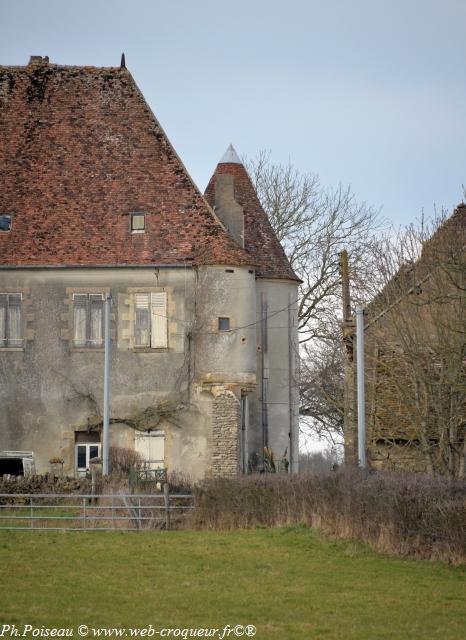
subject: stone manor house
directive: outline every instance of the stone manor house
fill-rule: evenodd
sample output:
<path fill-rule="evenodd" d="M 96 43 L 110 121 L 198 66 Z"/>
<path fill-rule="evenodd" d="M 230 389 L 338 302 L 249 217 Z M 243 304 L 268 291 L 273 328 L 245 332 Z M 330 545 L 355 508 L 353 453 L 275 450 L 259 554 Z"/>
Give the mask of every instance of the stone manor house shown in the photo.
<path fill-rule="evenodd" d="M 86 473 L 91 459 L 101 454 L 104 351 L 104 300 L 111 294 L 110 336 L 111 340 L 110 446 L 137 450 L 147 463 L 198 478 L 208 475 L 229 475 L 262 469 L 264 446 L 289 470 L 297 470 L 298 431 L 296 298 L 299 282 L 272 230 L 245 169 L 231 146 L 214 171 L 204 196 L 197 189 L 127 69 L 64 66 L 49 63 L 48 57 L 32 56 L 27 66 L 0 67 L 0 472 L 17 472 L 22 460 L 32 456 L 37 473 L 48 471 L 50 459 L 62 458 L 66 474 Z"/>

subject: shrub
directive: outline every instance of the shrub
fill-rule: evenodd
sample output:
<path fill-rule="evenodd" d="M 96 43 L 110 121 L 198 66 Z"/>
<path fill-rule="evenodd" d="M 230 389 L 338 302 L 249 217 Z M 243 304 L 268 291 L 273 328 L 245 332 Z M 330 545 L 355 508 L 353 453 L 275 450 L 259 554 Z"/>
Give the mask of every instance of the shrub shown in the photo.
<path fill-rule="evenodd" d="M 115 446 L 111 446 L 109 449 L 109 470 L 111 474 L 128 475 L 131 469 L 139 467 L 142 463 L 142 458 L 140 454 L 133 449 Z"/>
<path fill-rule="evenodd" d="M 192 481 L 189 476 L 177 471 L 172 471 L 167 474 L 167 479 L 169 487 L 171 493 L 180 494 L 191 494 L 193 491 L 193 485 Z"/>
<path fill-rule="evenodd" d="M 320 477 L 308 474 L 296 475 L 258 475 L 228 479 L 210 479 L 195 487 L 196 507 L 192 514 L 191 525 L 197 528 L 224 529 L 305 524 L 335 536 L 360 539 L 380 551 L 425 558 L 446 560 L 456 563 L 466 562 L 466 483 L 443 478 L 417 474 L 402 474 L 356 470 L 333 473 Z"/>

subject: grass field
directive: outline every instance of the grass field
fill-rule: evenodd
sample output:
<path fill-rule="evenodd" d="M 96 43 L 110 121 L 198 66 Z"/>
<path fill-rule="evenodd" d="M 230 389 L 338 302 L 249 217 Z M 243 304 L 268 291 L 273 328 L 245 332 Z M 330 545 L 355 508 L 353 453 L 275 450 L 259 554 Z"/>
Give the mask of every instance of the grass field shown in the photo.
<path fill-rule="evenodd" d="M 374 640 L 379 638 L 459 640 L 466 637 L 466 569 L 381 556 L 354 542 L 328 540 L 304 528 L 260 529 L 218 533 L 189 531 L 133 534 L 116 533 L 30 532 L 0 532 L 0 563 L 2 582 L 0 589 L 0 623 L 74 627 L 80 624 L 96 627 L 214 627 L 254 624 L 257 629 L 257 639 L 355 639 Z"/>

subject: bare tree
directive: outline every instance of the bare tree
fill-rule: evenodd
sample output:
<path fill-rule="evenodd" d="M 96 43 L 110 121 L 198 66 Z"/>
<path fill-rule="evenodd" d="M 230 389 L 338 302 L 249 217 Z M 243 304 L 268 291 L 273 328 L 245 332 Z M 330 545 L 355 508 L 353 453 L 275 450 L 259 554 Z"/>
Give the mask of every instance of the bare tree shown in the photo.
<path fill-rule="evenodd" d="M 369 364 L 374 374 L 373 380 L 372 439 L 394 448 L 402 443 L 413 451 L 420 451 L 428 470 L 456 477 L 465 477 L 466 441 L 465 435 L 466 413 L 464 390 L 466 386 L 466 317 L 465 208 L 459 208 L 454 216 L 447 220 L 444 211 L 428 224 L 423 219 L 419 225 L 411 225 L 401 233 L 384 239 L 383 250 L 377 253 L 379 272 L 386 280 L 385 286 L 371 305 L 367 326 L 369 339 L 376 347 L 369 349 Z"/>
<path fill-rule="evenodd" d="M 270 152 L 262 151 L 253 159 L 244 161 L 262 204 L 278 238 L 282 244 L 295 271 L 303 281 L 301 286 L 298 313 L 301 344 L 318 339 L 329 339 L 333 334 L 329 334 L 329 318 L 333 318 L 340 310 L 340 289 L 339 252 L 345 248 L 351 253 L 353 270 L 352 275 L 355 289 L 360 289 L 361 284 L 369 280 L 365 277 L 370 267 L 367 257 L 373 255 L 374 232 L 382 227 L 378 211 L 363 202 L 358 202 L 350 187 L 324 188 L 316 174 L 302 174 L 291 164 L 275 164 L 271 161 Z M 330 330 L 334 332 L 334 322 Z"/>
<path fill-rule="evenodd" d="M 332 339 L 323 341 L 319 340 L 314 344 L 308 343 L 302 348 L 303 353 L 301 369 L 302 380 L 301 387 L 301 400 L 300 413 L 302 417 L 302 426 L 333 446 L 343 442 L 344 412 L 344 398 L 343 394 L 344 386 L 341 347 L 341 340 Z M 334 330 L 339 331 L 339 327 Z"/>
<path fill-rule="evenodd" d="M 302 362 L 300 387 L 302 402 L 301 411 L 303 428 L 334 444 L 342 439 L 343 419 L 343 366 L 341 348 L 341 283 L 339 255 L 342 249 L 347 249 L 351 256 L 353 292 L 368 298 L 375 288 L 371 261 L 374 254 L 374 235 L 383 225 L 378 212 L 364 202 L 358 202 L 350 187 L 323 188 L 318 175 L 300 172 L 291 164 L 277 164 L 272 162 L 270 152 L 262 151 L 252 160 L 245 159 L 245 163 L 262 205 L 295 271 L 303 281 L 300 287 L 298 312 Z"/>

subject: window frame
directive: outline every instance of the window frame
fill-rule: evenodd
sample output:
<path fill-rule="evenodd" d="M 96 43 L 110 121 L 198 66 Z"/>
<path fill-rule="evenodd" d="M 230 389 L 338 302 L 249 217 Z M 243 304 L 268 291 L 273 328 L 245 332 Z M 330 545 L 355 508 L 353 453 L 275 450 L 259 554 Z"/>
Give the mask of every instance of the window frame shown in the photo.
<path fill-rule="evenodd" d="M 0 336 L 0 350 L 23 350 L 25 341 L 24 332 L 23 309 L 23 292 L 6 292 L 0 291 L 0 307 L 4 308 L 4 337 Z M 13 306 L 19 307 L 19 328 L 20 338 L 10 338 L 10 315 L 9 311 L 10 307 L 10 298 L 12 297 L 19 298 L 19 303 Z"/>
<path fill-rule="evenodd" d="M 219 316 L 217 322 L 217 329 L 219 333 L 227 333 L 231 331 L 231 318 L 228 316 Z M 227 321 L 228 327 L 229 328 L 221 328 L 221 321 Z"/>
<path fill-rule="evenodd" d="M 133 211 L 135 212 L 130 212 L 129 217 L 130 234 L 144 234 L 146 230 L 146 213 L 142 211 Z M 143 228 L 141 229 L 137 229 L 133 227 L 133 219 L 138 217 L 142 217 L 143 221 Z"/>
<path fill-rule="evenodd" d="M 13 216 L 11 213 L 1 212 L 0 214 L 0 218 L 8 218 L 9 220 L 9 227 L 6 229 L 2 229 L 0 225 L 0 233 L 7 233 L 11 232 L 13 223 Z"/>
<path fill-rule="evenodd" d="M 76 442 L 75 445 L 75 469 L 77 473 L 81 472 L 88 472 L 90 469 L 90 461 L 96 457 L 101 457 L 101 448 L 102 446 L 100 442 Z M 79 447 L 85 447 L 86 450 L 85 454 L 86 458 L 86 466 L 84 467 L 78 465 L 78 451 Z M 90 447 L 97 447 L 97 456 L 90 458 Z"/>
<path fill-rule="evenodd" d="M 168 295 L 166 291 L 142 291 L 133 293 L 134 309 L 133 346 L 134 350 L 139 351 L 153 352 L 167 351 L 169 347 L 168 316 Z M 138 329 L 138 310 L 147 309 L 147 320 L 145 329 Z M 138 343 L 138 331 L 146 330 L 147 334 L 147 339 L 145 344 Z M 143 307 L 143 297 L 147 297 L 147 306 Z M 156 313 L 156 308 L 164 310 L 164 314 Z M 165 300 L 161 305 L 161 299 Z M 157 345 L 157 339 L 159 339 L 159 343 Z"/>
<path fill-rule="evenodd" d="M 82 350 L 101 350 L 104 348 L 105 332 L 105 292 L 93 291 L 86 292 L 84 291 L 72 292 L 72 311 L 71 315 L 72 323 L 71 341 L 73 349 Z M 93 304 L 97 301 L 101 303 L 101 339 L 98 343 L 92 340 L 92 310 Z M 76 342 L 76 310 L 80 307 L 85 309 L 85 342 Z M 85 297 L 86 297 L 85 305 L 76 304 L 75 300 L 79 297 Z M 92 300 L 93 295 L 98 300 Z"/>

